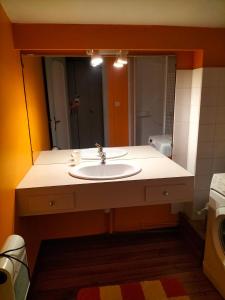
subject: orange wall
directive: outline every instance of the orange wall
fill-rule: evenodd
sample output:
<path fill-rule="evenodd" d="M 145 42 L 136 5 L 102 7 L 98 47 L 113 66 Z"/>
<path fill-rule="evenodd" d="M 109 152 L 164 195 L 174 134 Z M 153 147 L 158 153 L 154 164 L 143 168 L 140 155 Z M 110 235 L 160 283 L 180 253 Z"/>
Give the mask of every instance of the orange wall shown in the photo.
<path fill-rule="evenodd" d="M 19 52 L 13 49 L 12 27 L 0 4 L 0 68 L 1 72 L 0 77 L 0 155 L 0 248 L 8 235 L 14 233 L 15 207 L 15 202 L 14 189 L 18 183 L 32 164 L 30 144 L 24 94 Z"/>
<path fill-rule="evenodd" d="M 39 51 L 48 50 L 61 51 L 89 49 L 127 49 L 134 50 L 170 51 L 196 51 L 202 50 L 204 54 L 203 66 L 225 66 L 225 42 L 225 28 L 201 28 L 187 27 L 161 26 L 115 25 L 95 25 L 53 24 L 13 24 L 15 47 L 24 51 L 28 51 L 39 50 Z"/>
<path fill-rule="evenodd" d="M 193 68 L 194 60 L 194 53 L 193 51 L 188 52 L 182 51 L 176 53 L 176 69 L 191 69 Z"/>
<path fill-rule="evenodd" d="M 109 125 L 109 146 L 126 146 L 129 144 L 128 139 L 128 76 L 127 65 L 120 69 L 116 69 L 113 65 L 115 58 L 106 58 L 104 63 L 106 67 L 107 81 L 108 103 Z"/>
<path fill-rule="evenodd" d="M 114 210 L 114 230 L 118 232 L 125 231 L 130 231 L 150 229 L 155 228 L 176 226 L 178 223 L 178 218 L 177 214 L 171 214 L 171 204 L 165 204 L 163 205 L 156 205 L 143 207 L 139 207 L 119 208 Z"/>
<path fill-rule="evenodd" d="M 32 150 L 33 154 L 33 159 L 35 160 L 41 150 L 49 150 L 50 148 L 49 135 L 48 120 L 46 102 L 44 82 L 42 67 L 42 61 L 40 57 L 30 56 L 22 56 L 23 66 L 23 71 L 25 86 L 25 91 L 27 104 L 29 123 Z"/>
<path fill-rule="evenodd" d="M 14 24 L 14 39 L 15 47 L 25 52 L 42 52 L 48 51 L 62 53 L 69 51 L 80 50 L 93 48 L 98 49 L 117 49 L 150 50 L 182 53 L 178 60 L 180 68 L 188 68 L 192 65 L 207 66 L 225 66 L 225 45 L 224 41 L 225 29 L 188 28 L 153 26 L 88 25 Z M 21 71 L 18 52 L 13 50 L 10 23 L 0 7 L 0 40 L 5 42 L 0 44 L 0 62 L 1 66 L 0 89 L 0 119 L 2 123 L 0 129 L 0 169 L 1 180 L 0 211 L 0 242 L 1 244 L 7 235 L 13 232 L 14 222 L 14 189 L 20 179 L 31 165 L 31 158 L 28 128 L 23 90 Z M 35 259 L 40 241 L 45 238 L 60 237 L 84 234 L 106 232 L 107 226 L 104 213 L 100 211 L 87 213 L 22 218 L 19 227 L 27 240 L 33 263 Z M 112 80 L 109 97 L 111 119 L 110 124 L 111 128 L 110 139 L 110 144 L 127 144 L 128 121 L 127 102 L 127 86 L 123 84 L 127 79 L 127 70 L 112 70 L 111 66 L 112 62 L 108 60 L 108 75 Z M 160 211 L 160 217 L 155 221 L 162 222 L 168 217 L 168 222 L 176 223 L 176 218 L 169 215 L 169 207 L 156 207 L 150 209 L 155 217 Z M 122 210 L 116 210 L 115 215 L 115 225 L 117 230 L 123 229 L 126 213 Z M 132 219 L 137 215 L 142 218 L 143 207 L 137 210 L 129 210 L 128 222 L 132 220 L 135 224 L 128 226 L 139 228 L 140 224 L 136 224 L 136 219 Z M 113 103 L 119 96 L 120 107 L 116 108 Z M 117 71 L 118 79 L 114 76 Z M 148 218 L 144 216 L 144 223 Z M 118 91 L 122 85 L 122 91 Z"/>

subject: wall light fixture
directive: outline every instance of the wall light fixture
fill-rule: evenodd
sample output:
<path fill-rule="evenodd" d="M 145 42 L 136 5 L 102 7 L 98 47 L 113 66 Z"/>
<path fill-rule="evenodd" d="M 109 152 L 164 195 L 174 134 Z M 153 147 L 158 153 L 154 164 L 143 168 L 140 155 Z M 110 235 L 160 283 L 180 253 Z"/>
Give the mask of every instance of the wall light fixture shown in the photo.
<path fill-rule="evenodd" d="M 126 65 L 128 62 L 127 55 L 122 53 L 122 52 L 121 50 L 120 54 L 117 59 L 117 62 L 121 64 Z"/>
<path fill-rule="evenodd" d="M 128 63 L 127 57 L 127 53 L 123 53 L 121 50 L 115 61 L 113 65 L 113 66 L 117 68 L 121 68 Z"/>
<path fill-rule="evenodd" d="M 103 57 L 100 55 L 94 52 L 93 48 L 92 50 L 88 50 L 87 53 L 87 54 L 91 56 L 91 58 L 90 62 L 91 66 L 96 67 L 102 64 L 103 62 Z"/>
<path fill-rule="evenodd" d="M 114 67 L 117 68 L 121 68 L 128 63 L 127 54 L 128 56 L 128 51 L 118 50 L 100 50 L 96 51 L 92 49 L 91 50 L 87 50 L 87 55 L 91 57 L 91 58 L 90 62 L 91 66 L 96 67 L 102 64 L 103 62 L 103 57 L 106 56 L 110 57 L 111 56 L 116 56 L 116 58 L 113 64 Z"/>
<path fill-rule="evenodd" d="M 118 60 L 117 58 L 113 64 L 114 67 L 117 68 L 122 68 L 123 66 L 123 64 L 122 63 L 118 61 Z"/>

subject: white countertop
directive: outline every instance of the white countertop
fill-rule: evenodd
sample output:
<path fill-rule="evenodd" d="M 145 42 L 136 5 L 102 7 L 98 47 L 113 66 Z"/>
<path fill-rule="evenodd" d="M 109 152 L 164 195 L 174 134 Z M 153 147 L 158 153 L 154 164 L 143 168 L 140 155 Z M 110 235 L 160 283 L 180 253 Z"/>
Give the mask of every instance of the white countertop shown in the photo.
<path fill-rule="evenodd" d="M 134 146 L 130 147 L 121 147 L 128 151 L 128 154 L 120 158 L 114 159 L 113 160 L 125 161 L 129 160 L 136 163 L 142 168 L 142 171 L 136 175 L 124 178 L 111 180 L 87 180 L 75 178 L 69 175 L 68 171 L 70 167 L 70 156 L 73 150 L 63 150 L 45 151 L 41 152 L 35 163 L 21 181 L 17 187 L 17 189 L 25 189 L 41 187 L 61 186 L 70 185 L 78 185 L 108 182 L 129 181 L 150 180 L 167 178 L 186 177 L 193 177 L 193 175 L 177 164 L 170 159 L 166 157 L 152 147 L 150 146 Z M 86 160 L 81 160 L 81 164 L 88 161 Z"/>
<path fill-rule="evenodd" d="M 66 164 L 70 162 L 71 156 L 74 150 L 79 152 L 79 149 L 69 149 L 65 150 L 61 150 L 41 151 L 40 153 L 36 160 L 35 159 L 34 165 L 56 164 Z M 125 156 L 121 157 L 121 159 L 144 158 L 164 157 L 163 154 L 162 154 L 153 147 L 148 145 L 144 146 L 140 146 L 124 147 L 109 147 L 106 149 L 123 149 L 127 150 L 128 154 Z M 96 150 L 97 152 L 97 147 Z"/>

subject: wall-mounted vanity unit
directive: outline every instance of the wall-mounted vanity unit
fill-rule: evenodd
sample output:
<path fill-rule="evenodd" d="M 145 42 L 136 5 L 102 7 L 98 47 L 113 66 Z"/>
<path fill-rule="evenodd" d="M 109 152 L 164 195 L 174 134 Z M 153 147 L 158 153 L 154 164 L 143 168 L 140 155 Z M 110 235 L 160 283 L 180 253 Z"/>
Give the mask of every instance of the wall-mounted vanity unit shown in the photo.
<path fill-rule="evenodd" d="M 193 175 L 160 153 L 150 146 L 121 147 L 127 151 L 127 155 L 114 159 L 119 161 L 136 163 L 142 170 L 137 174 L 129 177 L 111 180 L 88 180 L 75 178 L 69 175 L 70 161 L 72 150 L 66 150 L 46 151 L 42 152 L 37 160 L 37 164 L 33 165 L 29 171 L 17 187 L 16 192 L 17 210 L 19 216 L 25 216 L 51 214 L 115 208 L 125 207 L 146 206 L 158 204 L 191 202 L 193 198 L 194 179 Z"/>

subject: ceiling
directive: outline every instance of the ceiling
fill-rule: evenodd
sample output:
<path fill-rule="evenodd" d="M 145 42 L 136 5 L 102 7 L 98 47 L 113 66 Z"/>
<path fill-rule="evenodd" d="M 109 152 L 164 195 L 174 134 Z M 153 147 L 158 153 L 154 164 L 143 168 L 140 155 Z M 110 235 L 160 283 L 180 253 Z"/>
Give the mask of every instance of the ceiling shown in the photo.
<path fill-rule="evenodd" d="M 225 0 L 0 0 L 1 3 L 11 21 L 17 23 L 53 23 L 76 24 L 126 24 L 149 25 L 193 26 L 200 27 L 225 27 Z"/>

